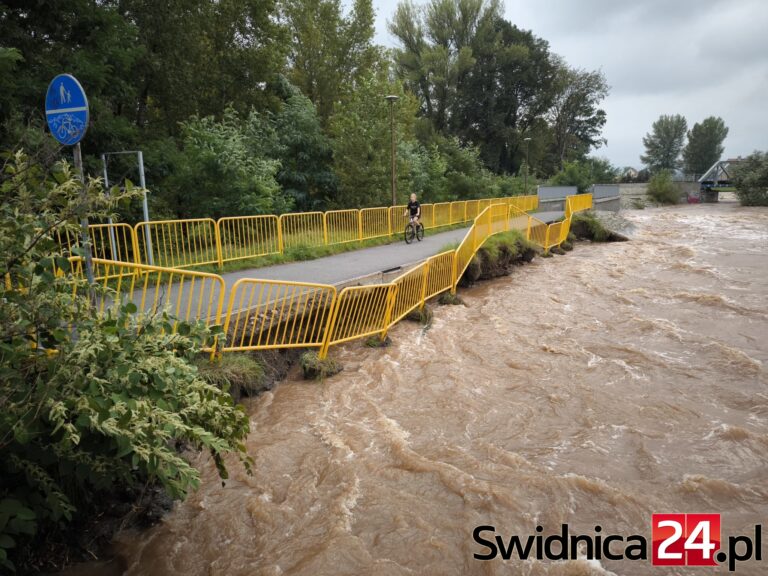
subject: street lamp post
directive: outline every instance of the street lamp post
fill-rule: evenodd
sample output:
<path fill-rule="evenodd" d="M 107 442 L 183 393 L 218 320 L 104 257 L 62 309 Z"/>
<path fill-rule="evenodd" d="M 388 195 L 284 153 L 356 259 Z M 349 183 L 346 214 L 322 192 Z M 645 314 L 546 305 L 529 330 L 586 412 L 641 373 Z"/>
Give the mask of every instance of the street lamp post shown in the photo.
<path fill-rule="evenodd" d="M 526 196 L 528 193 L 528 188 L 527 184 L 528 180 L 529 162 L 529 143 L 532 139 L 529 137 L 525 137 L 524 141 L 526 145 L 526 165 L 524 182 L 525 192 Z"/>
<path fill-rule="evenodd" d="M 390 117 L 391 139 L 391 182 L 392 204 L 394 207 L 397 203 L 396 196 L 396 158 L 395 135 L 394 110 L 394 103 L 400 98 L 396 95 L 388 95 L 384 98 L 390 103 Z"/>

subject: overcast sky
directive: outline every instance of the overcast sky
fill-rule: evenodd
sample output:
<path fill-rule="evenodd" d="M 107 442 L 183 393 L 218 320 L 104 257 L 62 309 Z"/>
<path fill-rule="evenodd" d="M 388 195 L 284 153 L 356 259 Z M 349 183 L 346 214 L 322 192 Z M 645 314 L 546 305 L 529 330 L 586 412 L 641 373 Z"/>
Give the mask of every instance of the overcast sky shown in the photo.
<path fill-rule="evenodd" d="M 552 50 L 561 55 L 573 66 L 588 69 L 603 69 L 612 91 L 604 103 L 608 118 L 604 132 L 609 144 L 594 153 L 606 157 L 617 166 L 641 166 L 642 138 L 658 115 L 679 113 L 686 117 L 689 127 L 710 115 L 721 116 L 731 131 L 725 142 L 725 157 L 745 155 L 756 149 L 768 150 L 768 0 L 503 0 L 507 19 L 521 28 L 528 29 L 549 42 Z M 398 0 L 373 0 L 377 13 L 377 42 L 388 47 L 397 45 L 386 27 Z"/>

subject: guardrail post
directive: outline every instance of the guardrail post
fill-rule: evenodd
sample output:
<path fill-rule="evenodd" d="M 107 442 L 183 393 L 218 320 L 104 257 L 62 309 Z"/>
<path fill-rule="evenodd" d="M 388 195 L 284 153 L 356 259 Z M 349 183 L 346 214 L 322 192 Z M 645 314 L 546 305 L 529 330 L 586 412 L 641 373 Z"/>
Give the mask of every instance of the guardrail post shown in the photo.
<path fill-rule="evenodd" d="M 323 217 L 323 229 L 324 241 L 324 245 L 328 245 L 327 221 L 327 214 L 328 213 L 324 212 L 322 213 Z"/>
<path fill-rule="evenodd" d="M 424 266 L 422 286 L 419 309 L 423 309 L 425 302 L 425 296 L 428 282 L 428 278 L 430 266 L 430 259 L 427 259 Z"/>
<path fill-rule="evenodd" d="M 386 338 L 392 315 L 392 313 L 395 303 L 398 290 L 399 289 L 397 285 L 391 283 L 389 289 L 388 294 L 388 298 L 385 312 L 383 329 L 381 335 L 381 339 L 384 340 Z"/>
<path fill-rule="evenodd" d="M 361 210 L 357 210 L 358 222 L 358 240 L 361 241 L 363 240 L 363 221 L 362 212 Z"/>
<path fill-rule="evenodd" d="M 547 225 L 545 235 L 544 250 L 547 251 L 549 250 L 549 241 L 550 231 L 551 225 Z"/>
<path fill-rule="evenodd" d="M 318 355 L 319 359 L 323 359 L 327 357 L 328 350 L 337 318 L 340 300 L 340 296 L 334 287 L 333 299 L 331 303 L 331 308 L 329 312 L 328 321 L 326 325 L 324 337 Z"/>
<path fill-rule="evenodd" d="M 215 239 L 218 265 L 219 269 L 223 268 L 223 253 L 221 240 L 220 233 L 219 223 L 217 219 L 217 221 L 213 221 L 214 225 Z"/>
<path fill-rule="evenodd" d="M 137 234 L 135 228 L 128 226 L 131 231 L 131 242 L 133 253 L 133 259 L 136 264 L 141 264 L 140 260 L 139 247 L 138 243 Z"/>
<path fill-rule="evenodd" d="M 526 232 L 526 240 L 530 240 L 531 232 L 531 226 L 532 218 L 529 214 L 528 217 L 528 222 Z"/>
<path fill-rule="evenodd" d="M 458 256 L 458 249 L 453 251 L 451 278 L 451 283 L 452 281 L 451 290 L 451 294 L 455 294 L 456 292 L 458 280 L 457 276 Z"/>
<path fill-rule="evenodd" d="M 388 207 L 387 210 L 387 222 L 388 236 L 392 236 L 393 233 L 392 228 L 392 222 L 391 211 Z"/>
<path fill-rule="evenodd" d="M 276 225 L 277 230 L 278 252 L 280 254 L 284 253 L 283 228 L 283 215 L 279 215 L 277 219 L 277 227 Z"/>

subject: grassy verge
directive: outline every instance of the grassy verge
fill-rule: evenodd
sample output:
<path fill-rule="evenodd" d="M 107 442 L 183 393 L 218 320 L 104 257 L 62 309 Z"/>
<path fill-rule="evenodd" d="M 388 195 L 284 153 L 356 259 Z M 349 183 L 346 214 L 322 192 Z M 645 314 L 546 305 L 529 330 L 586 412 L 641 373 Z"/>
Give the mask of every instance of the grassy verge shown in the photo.
<path fill-rule="evenodd" d="M 507 275 L 511 272 L 514 266 L 531 261 L 537 252 L 535 245 L 526 239 L 521 232 L 515 230 L 493 235 L 486 240 L 471 260 L 460 281 L 461 286 L 470 285 L 478 280 L 494 278 Z"/>
<path fill-rule="evenodd" d="M 607 229 L 595 214 L 591 212 L 581 212 L 573 216 L 571 226 L 571 233 L 578 239 L 599 242 L 608 242 L 616 240 L 614 233 Z"/>

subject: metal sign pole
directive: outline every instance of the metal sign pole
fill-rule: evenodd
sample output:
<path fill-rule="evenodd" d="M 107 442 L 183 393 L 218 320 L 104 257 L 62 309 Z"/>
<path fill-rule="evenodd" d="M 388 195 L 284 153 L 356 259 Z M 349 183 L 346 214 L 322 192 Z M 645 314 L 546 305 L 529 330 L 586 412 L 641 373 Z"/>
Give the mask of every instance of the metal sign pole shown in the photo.
<path fill-rule="evenodd" d="M 149 223 L 149 215 L 144 168 L 143 153 L 140 149 L 138 152 L 137 150 L 138 160 L 140 185 L 143 190 L 143 205 L 144 221 Z M 147 249 L 148 261 L 150 265 L 154 265 L 152 242 L 149 226 L 145 226 L 145 236 Z"/>
<path fill-rule="evenodd" d="M 91 249 L 91 244 L 89 236 L 87 215 L 84 213 L 81 219 L 81 237 L 82 247 L 84 252 L 86 275 L 89 284 L 94 284 L 93 267 Z M 73 151 L 74 159 L 74 163 L 77 173 L 82 185 L 81 192 L 81 201 L 83 205 L 87 202 L 86 191 L 80 144 L 78 141 L 74 147 Z"/>

